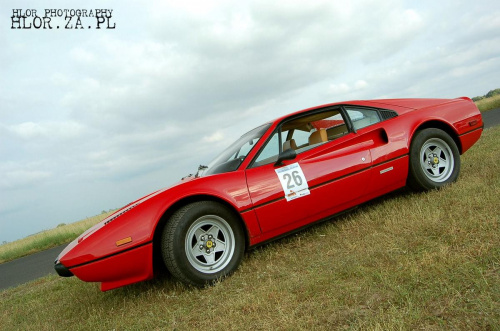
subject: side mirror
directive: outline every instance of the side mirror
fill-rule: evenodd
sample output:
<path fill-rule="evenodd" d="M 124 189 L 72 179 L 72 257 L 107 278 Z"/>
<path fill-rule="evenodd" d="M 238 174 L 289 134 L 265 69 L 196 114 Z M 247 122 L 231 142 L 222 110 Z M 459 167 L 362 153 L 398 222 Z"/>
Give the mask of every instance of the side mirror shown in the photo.
<path fill-rule="evenodd" d="M 282 162 L 285 160 L 291 160 L 296 158 L 296 154 L 295 150 L 291 149 L 288 149 L 279 154 L 278 158 L 274 166 L 279 166 L 283 164 Z"/>

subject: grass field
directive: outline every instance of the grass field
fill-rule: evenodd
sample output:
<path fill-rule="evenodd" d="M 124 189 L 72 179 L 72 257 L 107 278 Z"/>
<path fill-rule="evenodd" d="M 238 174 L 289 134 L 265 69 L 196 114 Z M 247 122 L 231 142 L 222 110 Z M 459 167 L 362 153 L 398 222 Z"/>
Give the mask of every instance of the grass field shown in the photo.
<path fill-rule="evenodd" d="M 483 99 L 475 102 L 476 105 L 480 111 L 487 111 L 493 109 L 500 108 L 500 95 L 495 95 L 495 96 L 488 98 Z"/>
<path fill-rule="evenodd" d="M 233 276 L 212 287 L 200 290 L 184 286 L 167 276 L 104 293 L 100 292 L 97 284 L 84 283 L 75 278 L 46 277 L 0 293 L 0 330 L 95 330 L 229 329 L 259 330 L 278 329 L 337 329 L 404 330 L 423 329 L 500 330 L 500 162 L 500 127 L 486 129 L 480 141 L 462 157 L 462 171 L 458 182 L 442 190 L 423 193 L 400 191 L 367 204 L 343 216 L 247 253 L 241 266 Z"/>

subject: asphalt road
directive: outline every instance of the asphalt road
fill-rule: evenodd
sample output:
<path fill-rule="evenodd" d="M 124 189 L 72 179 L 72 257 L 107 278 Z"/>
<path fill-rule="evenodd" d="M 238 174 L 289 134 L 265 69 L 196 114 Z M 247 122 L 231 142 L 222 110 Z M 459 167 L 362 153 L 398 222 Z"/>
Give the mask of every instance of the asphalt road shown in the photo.
<path fill-rule="evenodd" d="M 53 268 L 54 260 L 63 249 L 66 245 L 63 245 L 9 262 L 0 265 L 0 290 L 19 285 L 50 274 L 57 274 Z M 483 120 L 486 128 L 498 125 L 500 125 L 500 108 L 499 108 L 483 113 Z"/>
<path fill-rule="evenodd" d="M 484 125 L 485 128 L 494 127 L 492 126 L 500 125 L 500 108 L 498 108 L 482 113 Z"/>
<path fill-rule="evenodd" d="M 36 279 L 51 274 L 56 274 L 54 267 L 54 261 L 58 255 L 64 248 L 67 245 L 63 245 L 24 257 L 6 263 L 0 264 L 0 290 L 19 285 Z"/>

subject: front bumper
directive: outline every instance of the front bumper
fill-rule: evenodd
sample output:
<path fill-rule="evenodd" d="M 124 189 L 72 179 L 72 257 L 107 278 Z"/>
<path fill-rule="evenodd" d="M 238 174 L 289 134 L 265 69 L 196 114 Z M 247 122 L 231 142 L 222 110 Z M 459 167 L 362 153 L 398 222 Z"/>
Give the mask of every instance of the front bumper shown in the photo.
<path fill-rule="evenodd" d="M 153 278 L 153 242 L 147 242 L 147 243 L 130 248 L 120 252 L 68 267 L 64 266 L 60 260 L 66 261 L 65 256 L 71 249 L 63 251 L 56 260 L 54 267 L 59 276 L 68 277 L 75 276 L 84 281 L 91 282 L 101 282 L 101 290 L 105 291 L 141 281 L 147 280 Z M 67 263 L 71 266 L 71 261 Z"/>

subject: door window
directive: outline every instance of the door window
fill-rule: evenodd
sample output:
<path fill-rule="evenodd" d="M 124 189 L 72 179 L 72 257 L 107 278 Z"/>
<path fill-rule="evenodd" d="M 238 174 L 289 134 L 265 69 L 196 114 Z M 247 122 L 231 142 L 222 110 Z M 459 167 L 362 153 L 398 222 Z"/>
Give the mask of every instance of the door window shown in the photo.
<path fill-rule="evenodd" d="M 266 164 L 276 162 L 278 156 L 283 150 L 292 149 L 298 154 L 318 146 L 347 134 L 349 130 L 339 109 L 332 109 L 322 112 L 308 115 L 291 120 L 283 123 L 272 137 L 262 149 L 252 167 L 260 166 Z M 278 132 L 281 134 L 281 144 L 279 137 Z"/>

